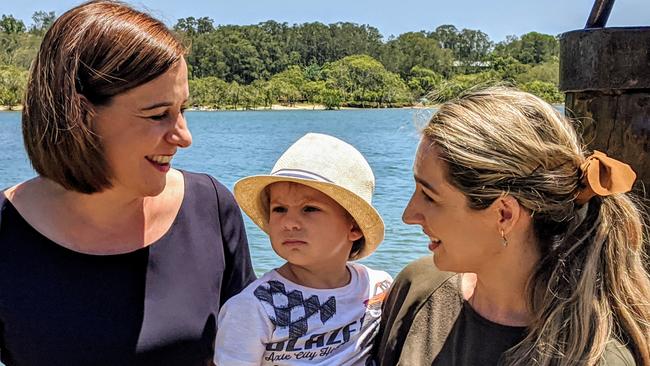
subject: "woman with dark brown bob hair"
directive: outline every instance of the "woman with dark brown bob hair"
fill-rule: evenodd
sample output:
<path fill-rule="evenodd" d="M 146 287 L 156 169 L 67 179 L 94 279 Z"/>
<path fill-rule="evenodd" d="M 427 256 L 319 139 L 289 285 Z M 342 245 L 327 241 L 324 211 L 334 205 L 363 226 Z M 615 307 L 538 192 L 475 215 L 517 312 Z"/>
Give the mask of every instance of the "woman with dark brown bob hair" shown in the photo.
<path fill-rule="evenodd" d="M 239 208 L 226 188 L 210 176 L 171 169 L 170 163 L 177 150 L 191 145 L 191 137 L 183 113 L 188 97 L 187 67 L 184 57 L 186 49 L 160 21 L 116 1 L 90 1 L 70 10 L 57 19 L 45 36 L 31 71 L 22 118 L 25 147 L 38 176 L 7 189 L 0 196 L 0 359 L 7 365 L 206 365 L 211 362 L 220 306 L 254 279 L 244 227 Z"/>

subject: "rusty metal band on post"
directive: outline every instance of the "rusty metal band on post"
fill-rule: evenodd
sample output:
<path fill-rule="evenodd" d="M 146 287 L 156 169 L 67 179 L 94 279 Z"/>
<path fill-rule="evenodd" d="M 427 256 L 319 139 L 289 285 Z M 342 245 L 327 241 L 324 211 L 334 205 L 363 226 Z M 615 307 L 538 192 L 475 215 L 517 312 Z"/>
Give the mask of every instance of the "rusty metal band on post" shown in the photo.
<path fill-rule="evenodd" d="M 576 92 L 590 90 L 637 89 L 650 89 L 650 27 L 613 27 L 609 28 L 596 28 L 572 31 L 560 35 L 560 90 L 567 92 Z"/>

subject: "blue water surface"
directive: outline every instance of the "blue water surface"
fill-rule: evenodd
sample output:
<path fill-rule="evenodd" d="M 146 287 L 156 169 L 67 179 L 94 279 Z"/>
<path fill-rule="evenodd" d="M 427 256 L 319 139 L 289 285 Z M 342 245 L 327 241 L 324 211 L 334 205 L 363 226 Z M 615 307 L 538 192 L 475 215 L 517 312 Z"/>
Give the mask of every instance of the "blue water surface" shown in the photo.
<path fill-rule="evenodd" d="M 374 268 L 386 270 L 394 276 L 409 262 L 427 253 L 427 239 L 418 227 L 408 226 L 402 223 L 401 214 L 413 190 L 412 165 L 418 140 L 417 125 L 424 123 L 432 111 L 412 109 L 313 111 L 243 111 L 187 112 L 186 116 L 193 136 L 193 145 L 178 152 L 172 164 L 178 168 L 211 174 L 231 189 L 235 181 L 243 176 L 269 173 L 277 158 L 296 140 L 308 132 L 326 133 L 340 138 L 354 145 L 366 157 L 374 171 L 377 183 L 373 203 L 384 219 L 386 226 L 385 240 L 374 254 L 361 262 Z M 34 176 L 24 149 L 20 127 L 20 112 L 1 112 L 0 117 L 0 187 L 7 187 Z M 245 221 L 255 270 L 259 274 L 281 265 L 282 261 L 272 250 L 267 236 L 246 217 Z"/>

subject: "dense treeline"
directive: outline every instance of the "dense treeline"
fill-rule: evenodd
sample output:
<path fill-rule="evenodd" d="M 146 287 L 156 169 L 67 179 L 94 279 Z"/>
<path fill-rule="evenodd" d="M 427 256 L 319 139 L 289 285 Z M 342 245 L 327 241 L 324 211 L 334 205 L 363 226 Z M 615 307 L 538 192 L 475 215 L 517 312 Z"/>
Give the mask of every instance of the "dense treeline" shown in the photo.
<path fill-rule="evenodd" d="M 268 107 L 276 103 L 291 105 L 298 103 L 322 104 L 330 108 L 344 106 L 367 107 L 401 106 L 444 101 L 472 87 L 504 82 L 516 85 L 555 103 L 562 101 L 562 94 L 557 91 L 559 44 L 554 36 L 532 32 L 494 44 L 484 32 L 467 29 L 458 30 L 454 25 L 442 25 L 431 31 L 409 32 L 385 40 L 378 30 L 372 26 L 349 23 L 322 24 L 317 22 L 292 25 L 270 21 L 248 26 L 222 25 L 216 26 L 210 18 L 180 18 L 173 28 L 184 39 L 190 51 L 187 57 L 193 106 L 213 108 L 243 108 Z M 0 17 L 0 105 L 19 105 L 26 81 L 27 71 L 44 33 L 55 19 L 55 13 L 39 11 L 32 16 L 33 23 L 28 29 L 23 22 L 10 15 Z"/>

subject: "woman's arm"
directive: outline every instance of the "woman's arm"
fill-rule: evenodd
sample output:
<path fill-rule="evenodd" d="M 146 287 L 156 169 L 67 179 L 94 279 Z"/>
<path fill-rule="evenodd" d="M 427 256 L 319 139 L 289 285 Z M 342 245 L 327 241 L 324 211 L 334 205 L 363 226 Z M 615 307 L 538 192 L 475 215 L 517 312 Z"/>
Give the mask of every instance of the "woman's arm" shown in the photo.
<path fill-rule="evenodd" d="M 225 267 L 221 289 L 221 304 L 224 304 L 228 299 L 242 291 L 246 286 L 256 279 L 253 269 L 244 224 L 239 207 L 230 191 L 217 181 L 212 178 L 218 197 L 218 205 L 224 251 Z"/>

